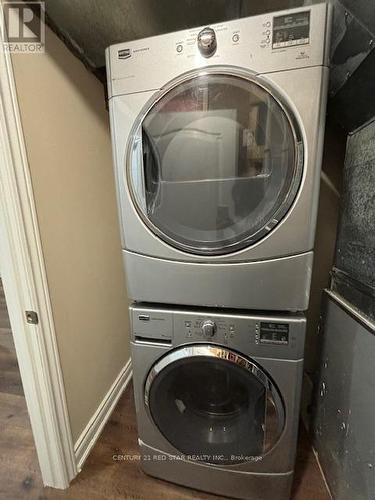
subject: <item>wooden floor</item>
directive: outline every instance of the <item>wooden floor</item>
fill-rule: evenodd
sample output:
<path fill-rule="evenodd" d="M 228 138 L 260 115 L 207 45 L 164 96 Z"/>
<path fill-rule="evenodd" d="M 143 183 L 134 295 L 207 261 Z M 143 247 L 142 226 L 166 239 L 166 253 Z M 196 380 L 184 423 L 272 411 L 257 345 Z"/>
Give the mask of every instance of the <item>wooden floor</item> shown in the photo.
<path fill-rule="evenodd" d="M 114 454 L 138 455 L 137 434 L 132 388 L 130 386 L 125 392 L 93 451 L 88 459 L 82 472 L 73 482 L 69 490 L 65 492 L 54 492 L 45 489 L 43 498 L 76 500 L 80 499 L 101 500 L 113 500 L 122 498 L 134 500 L 166 500 L 211 499 L 220 500 L 221 497 L 215 496 L 178 486 L 146 476 L 140 469 L 138 462 L 116 462 L 111 459 Z M 301 432 L 293 495 L 293 500 L 330 500 L 316 461 L 305 432 Z"/>
<path fill-rule="evenodd" d="M 164 500 L 213 499 L 218 500 L 222 497 L 206 494 L 151 478 L 141 472 L 138 461 L 117 462 L 112 459 L 113 454 L 122 454 L 138 456 L 137 435 L 134 404 L 131 385 L 125 392 L 81 472 L 68 490 L 64 491 L 43 488 L 40 475 L 24 398 L 4 299 L 0 288 L 0 472 L 0 500 L 21 500 L 25 499 L 40 500 L 58 499 L 77 500 L 113 500 L 118 499 L 141 500 Z M 303 430 L 300 435 L 293 495 L 293 500 L 330 500 L 306 434 Z"/>

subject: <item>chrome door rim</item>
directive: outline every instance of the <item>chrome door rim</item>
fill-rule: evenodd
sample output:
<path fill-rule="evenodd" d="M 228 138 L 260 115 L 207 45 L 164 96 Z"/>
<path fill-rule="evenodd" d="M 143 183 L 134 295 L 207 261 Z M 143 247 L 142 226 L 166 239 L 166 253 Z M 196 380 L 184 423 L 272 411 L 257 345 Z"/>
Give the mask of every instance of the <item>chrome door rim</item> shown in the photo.
<path fill-rule="evenodd" d="M 130 195 L 133 205 L 142 221 L 152 232 L 164 242 L 176 249 L 191 254 L 206 256 L 213 256 L 228 255 L 252 246 L 260 241 L 276 227 L 290 210 L 297 196 L 303 176 L 304 153 L 303 136 L 295 115 L 282 96 L 272 86 L 256 73 L 233 66 L 222 66 L 217 65 L 189 71 L 167 83 L 159 92 L 148 101 L 142 109 L 131 130 L 126 149 L 126 177 Z M 192 79 L 210 74 L 232 76 L 242 78 L 255 84 L 271 95 L 284 113 L 289 123 L 294 138 L 295 168 L 289 191 L 279 208 L 268 222 L 256 232 L 234 243 L 218 248 L 203 247 L 199 248 L 179 242 L 167 235 L 154 224 L 143 211 L 140 203 L 135 194 L 132 172 L 132 159 L 133 145 L 140 136 L 140 131 L 144 119 L 151 109 L 169 92 L 180 84 Z"/>
<path fill-rule="evenodd" d="M 152 384 L 155 379 L 166 367 L 175 362 L 184 359 L 202 357 L 206 357 L 220 359 L 227 361 L 242 368 L 252 374 L 265 388 L 271 392 L 278 404 L 278 409 L 284 413 L 284 406 L 280 396 L 274 384 L 265 372 L 255 363 L 248 358 L 234 351 L 224 347 L 207 344 L 197 344 L 180 347 L 170 352 L 164 356 L 152 367 L 147 376 L 144 388 L 144 403 L 149 410 L 149 396 Z"/>

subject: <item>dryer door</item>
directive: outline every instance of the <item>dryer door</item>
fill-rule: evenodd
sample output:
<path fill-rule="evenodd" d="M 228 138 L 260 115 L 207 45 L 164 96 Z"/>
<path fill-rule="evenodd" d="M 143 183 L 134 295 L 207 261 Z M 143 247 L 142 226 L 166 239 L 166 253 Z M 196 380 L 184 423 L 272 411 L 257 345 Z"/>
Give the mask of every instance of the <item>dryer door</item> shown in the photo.
<path fill-rule="evenodd" d="M 298 190 L 302 174 L 303 152 L 301 135 L 293 117 L 275 91 L 267 87 L 261 78 L 223 68 L 210 68 L 203 71 L 186 75 L 163 90 L 153 102 L 147 106 L 135 127 L 128 148 L 128 181 L 133 201 L 142 219 L 151 230 L 166 242 L 179 249 L 196 254 L 225 254 L 253 244 L 269 233 L 289 210 Z"/>
<path fill-rule="evenodd" d="M 278 441 L 285 424 L 285 413 L 284 406 L 280 393 L 272 380 L 256 363 L 226 348 L 210 345 L 199 344 L 179 348 L 164 356 L 151 370 L 145 383 L 145 403 L 153 421 L 163 436 L 178 452 L 188 456 L 190 460 L 216 464 L 235 464 L 258 459 L 273 448 Z"/>

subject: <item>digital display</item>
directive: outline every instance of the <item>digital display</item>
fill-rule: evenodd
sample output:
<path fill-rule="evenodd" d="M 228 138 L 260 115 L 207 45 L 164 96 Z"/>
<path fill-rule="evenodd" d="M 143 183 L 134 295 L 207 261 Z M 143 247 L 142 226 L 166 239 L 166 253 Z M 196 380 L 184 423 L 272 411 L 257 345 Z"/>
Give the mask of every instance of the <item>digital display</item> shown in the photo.
<path fill-rule="evenodd" d="M 292 46 L 308 44 L 310 40 L 310 11 L 302 12 L 274 17 L 273 22 L 273 31 L 272 48 L 274 49 L 290 47 Z"/>
<path fill-rule="evenodd" d="M 266 322 L 260 322 L 260 333 L 259 337 L 260 343 L 273 344 L 288 344 L 289 340 L 289 324 L 284 323 Z"/>

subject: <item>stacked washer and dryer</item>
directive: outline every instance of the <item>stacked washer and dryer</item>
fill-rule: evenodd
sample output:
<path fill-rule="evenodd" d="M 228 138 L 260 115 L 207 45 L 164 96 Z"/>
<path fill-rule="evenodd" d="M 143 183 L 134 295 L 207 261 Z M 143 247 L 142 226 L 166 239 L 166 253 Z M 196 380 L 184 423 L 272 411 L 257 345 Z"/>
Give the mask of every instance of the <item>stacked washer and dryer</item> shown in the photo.
<path fill-rule="evenodd" d="M 304 312 L 308 308 L 320 174 L 328 76 L 329 9 L 325 3 L 308 7 L 251 17 L 115 45 L 107 50 L 108 91 L 124 263 L 131 306 L 131 347 L 139 441 L 144 471 L 153 476 L 221 495 L 247 499 L 289 499 L 296 449 L 306 321 Z"/>

